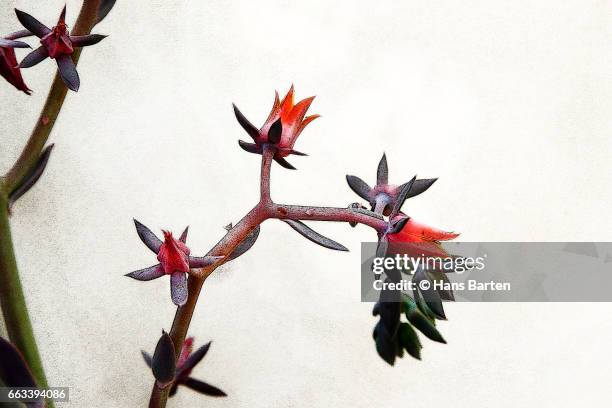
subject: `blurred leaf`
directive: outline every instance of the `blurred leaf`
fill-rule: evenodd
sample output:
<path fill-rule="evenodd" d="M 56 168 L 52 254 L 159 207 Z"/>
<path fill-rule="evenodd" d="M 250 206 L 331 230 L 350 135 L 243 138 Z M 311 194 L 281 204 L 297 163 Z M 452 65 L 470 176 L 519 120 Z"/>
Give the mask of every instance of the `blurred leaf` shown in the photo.
<path fill-rule="evenodd" d="M 224 397 L 228 395 L 223 391 L 218 388 L 206 383 L 192 378 L 188 378 L 184 383 L 184 385 L 191 389 L 203 394 L 210 396 L 217 397 Z"/>
<path fill-rule="evenodd" d="M 17 348 L 4 338 L 0 337 L 0 378 L 8 387 L 37 387 L 36 382 L 25 360 L 20 352 Z"/>
<path fill-rule="evenodd" d="M 100 23 L 108 14 L 114 6 L 116 2 L 116 0 L 101 0 L 99 5 L 98 12 L 97 20 L 96 24 Z"/>
<path fill-rule="evenodd" d="M 141 349 L 141 353 L 144 360 L 148 367 L 151 368 L 152 366 L 152 359 L 151 355 L 146 352 L 142 350 Z"/>
<path fill-rule="evenodd" d="M 420 352 L 422 347 L 417 334 L 414 330 L 409 323 L 402 322 L 398 330 L 398 336 L 399 342 L 406 350 L 411 356 L 419 360 L 421 359 Z"/>
<path fill-rule="evenodd" d="M 152 369 L 154 376 L 158 382 L 159 386 L 163 388 L 174 380 L 176 368 L 176 361 L 174 345 L 169 335 L 164 331 L 162 331 L 162 335 L 158 341 L 152 360 Z"/>

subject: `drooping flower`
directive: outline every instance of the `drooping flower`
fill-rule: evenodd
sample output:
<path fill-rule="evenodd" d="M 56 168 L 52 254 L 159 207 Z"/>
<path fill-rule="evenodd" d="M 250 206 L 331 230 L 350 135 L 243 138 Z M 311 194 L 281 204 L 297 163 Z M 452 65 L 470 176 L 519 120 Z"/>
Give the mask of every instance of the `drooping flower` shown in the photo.
<path fill-rule="evenodd" d="M 8 38 L 8 36 L 4 38 L 0 38 L 0 75 L 16 88 L 30 96 L 31 91 L 25 83 L 22 76 L 21 71 L 17 63 L 16 56 L 14 48 L 29 48 L 29 45 L 23 42 Z"/>
<path fill-rule="evenodd" d="M 41 39 L 41 46 L 33 51 L 24 58 L 19 65 L 20 68 L 28 68 L 36 65 L 48 57 L 56 60 L 59 73 L 67 87 L 74 91 L 78 91 L 80 84 L 80 80 L 74 63 L 72 57 L 75 48 L 80 47 L 88 46 L 96 44 L 107 36 L 95 34 L 76 36 L 70 35 L 65 21 L 66 7 L 64 7 L 61 13 L 57 23 L 54 27 L 49 28 L 32 16 L 22 11 L 15 9 L 16 14 L 18 19 L 24 27 L 36 36 Z"/>
<path fill-rule="evenodd" d="M 190 377 L 191 373 L 194 368 L 204 357 L 207 353 L 211 345 L 211 341 L 193 352 L 193 337 L 190 337 L 185 340 L 178 359 L 176 362 L 176 369 L 174 379 L 167 385 L 171 385 L 169 396 L 171 397 L 176 394 L 179 385 L 182 385 L 193 390 L 206 395 L 216 397 L 224 397 L 228 394 L 216 387 L 202 381 Z M 152 368 L 153 358 L 147 352 L 141 351 L 146 364 Z"/>
<path fill-rule="evenodd" d="M 291 154 L 304 156 L 305 154 L 293 149 L 295 142 L 305 127 L 320 115 L 305 116 L 307 111 L 315 97 L 309 97 L 295 104 L 293 100 L 294 94 L 293 84 L 281 102 L 276 91 L 273 107 L 266 121 L 259 130 L 242 114 L 235 104 L 233 105 L 235 114 L 238 121 L 243 128 L 255 142 L 249 143 L 239 140 L 240 147 L 250 153 L 262 154 L 264 145 L 269 144 L 275 146 L 276 150 L 274 160 L 284 167 L 290 169 L 296 169 L 283 158 Z"/>
<path fill-rule="evenodd" d="M 164 238 L 163 242 L 148 228 L 136 220 L 134 220 L 138 235 L 145 245 L 152 251 L 157 254 L 158 264 L 125 275 L 139 281 L 147 281 L 155 279 L 165 275 L 171 275 L 171 294 L 172 300 L 176 305 L 181 306 L 185 304 L 188 298 L 187 283 L 187 274 L 191 268 L 201 268 L 210 265 L 224 257 L 214 256 L 194 257 L 190 255 L 190 251 L 186 244 L 188 228 L 185 229 L 178 240 L 174 238 L 171 232 L 163 230 Z"/>

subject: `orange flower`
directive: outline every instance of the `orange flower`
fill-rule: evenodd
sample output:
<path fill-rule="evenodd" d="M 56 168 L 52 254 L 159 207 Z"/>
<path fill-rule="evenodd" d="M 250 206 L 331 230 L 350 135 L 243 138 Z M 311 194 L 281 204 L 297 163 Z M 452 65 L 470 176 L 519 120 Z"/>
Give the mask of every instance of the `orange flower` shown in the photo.
<path fill-rule="evenodd" d="M 240 111 L 234 104 L 234 110 L 237 120 L 243 128 L 251 137 L 255 143 L 249 143 L 239 140 L 239 145 L 245 150 L 251 153 L 262 154 L 264 145 L 268 144 L 276 146 L 276 152 L 273 159 L 286 168 L 296 169 L 283 158 L 291 154 L 306 155 L 293 149 L 296 140 L 306 126 L 320 115 L 305 115 L 315 97 L 309 97 L 294 104 L 294 89 L 292 85 L 290 89 L 281 102 L 277 91 L 271 112 L 259 131 Z"/>

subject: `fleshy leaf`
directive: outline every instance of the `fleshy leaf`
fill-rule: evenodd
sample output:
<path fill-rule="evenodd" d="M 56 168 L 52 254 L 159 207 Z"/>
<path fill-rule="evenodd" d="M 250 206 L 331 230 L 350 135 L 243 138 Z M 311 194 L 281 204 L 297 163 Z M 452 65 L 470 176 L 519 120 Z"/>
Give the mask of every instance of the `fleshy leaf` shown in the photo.
<path fill-rule="evenodd" d="M 164 271 L 160 263 L 156 265 L 139 270 L 126 274 L 125 276 L 141 281 L 148 281 L 159 278 L 164 275 Z"/>
<path fill-rule="evenodd" d="M 176 361 L 174 345 L 169 335 L 164 331 L 162 331 L 162 335 L 158 341 L 152 360 L 152 368 L 153 374 L 159 385 L 162 389 L 174 380 L 176 368 Z"/>
<path fill-rule="evenodd" d="M 162 242 L 150 229 L 142 224 L 138 220 L 134 219 L 135 226 L 137 231 L 138 235 L 142 241 L 150 250 L 156 254 L 159 253 Z"/>
<path fill-rule="evenodd" d="M 26 43 L 21 41 L 17 41 L 4 38 L 0 38 L 0 47 L 9 48 L 32 48 Z"/>
<path fill-rule="evenodd" d="M 416 176 L 407 183 L 403 184 L 390 215 L 389 214 L 389 219 L 393 219 L 397 216 L 401 209 L 404 203 L 408 196 L 409 192 L 413 185 L 416 179 Z"/>
<path fill-rule="evenodd" d="M 171 295 L 173 303 L 178 306 L 183 306 L 186 302 L 188 297 L 187 278 L 186 273 L 177 271 L 172 273 L 171 278 Z"/>
<path fill-rule="evenodd" d="M 101 0 L 99 6 L 97 16 L 97 20 L 96 24 L 100 23 L 107 15 L 111 10 L 114 6 L 116 2 L 116 0 Z"/>
<path fill-rule="evenodd" d="M 56 61 L 58 66 L 58 70 L 63 81 L 68 88 L 76 93 L 79 89 L 80 85 L 80 79 L 71 55 L 65 54 L 57 56 Z"/>
<path fill-rule="evenodd" d="M 421 359 L 420 353 L 422 346 L 419 339 L 417 334 L 414 330 L 409 323 L 402 322 L 398 330 L 398 338 L 400 345 L 404 347 L 409 354 L 413 357 L 419 360 Z"/>
<path fill-rule="evenodd" d="M 411 198 L 416 196 L 424 192 L 432 186 L 437 180 L 437 178 L 432 179 L 421 179 L 415 180 L 406 198 Z M 404 187 L 405 183 L 404 185 L 400 186 L 400 191 Z"/>
<path fill-rule="evenodd" d="M 189 264 L 190 268 L 202 268 L 210 265 L 214 263 L 223 258 L 223 256 L 212 256 L 196 257 L 190 256 L 189 259 Z"/>
<path fill-rule="evenodd" d="M 238 140 L 239 146 L 244 150 L 250 153 L 261 154 L 261 149 L 256 145 L 257 144 L 244 142 L 243 140 Z"/>
<path fill-rule="evenodd" d="M 183 372 L 189 371 L 193 369 L 203 358 L 207 353 L 211 345 L 211 341 L 199 348 L 188 357 L 183 366 L 179 368 L 178 377 Z"/>
<path fill-rule="evenodd" d="M 349 186 L 355 193 L 365 200 L 369 201 L 369 197 L 368 195 L 371 190 L 370 186 L 357 176 L 347 175 L 346 179 Z"/>
<path fill-rule="evenodd" d="M 0 336 L 0 379 L 7 387 L 37 387 L 36 382 L 25 360 L 19 350 L 12 344 Z"/>
<path fill-rule="evenodd" d="M 98 43 L 108 36 L 104 35 L 96 34 L 88 34 L 90 35 L 74 36 L 70 36 L 70 39 L 74 47 L 82 47 L 94 45 Z"/>
<path fill-rule="evenodd" d="M 41 154 L 36 164 L 29 174 L 25 177 L 23 182 L 11 193 L 9 197 L 8 204 L 9 208 L 22 196 L 32 188 L 42 175 L 45 169 L 51 154 L 54 144 L 51 144 L 44 149 Z"/>
<path fill-rule="evenodd" d="M 241 126 L 249 135 L 256 142 L 259 138 L 259 131 L 242 113 L 235 104 L 232 104 L 236 118 Z"/>
<path fill-rule="evenodd" d="M 18 19 L 23 26 L 35 35 L 40 38 L 41 38 L 48 34 L 51 30 L 35 18 L 29 14 L 17 9 L 14 9 Z"/>
<path fill-rule="evenodd" d="M 254 245 L 257 240 L 258 236 L 260 232 L 260 226 L 258 225 L 240 244 L 236 247 L 229 257 L 229 261 L 235 259 L 250 249 Z"/>
<path fill-rule="evenodd" d="M 277 144 L 280 142 L 283 129 L 281 120 L 280 118 L 273 123 L 268 131 L 268 142 L 273 144 Z"/>
<path fill-rule="evenodd" d="M 274 160 L 283 167 L 292 170 L 296 170 L 296 168 L 283 158 L 281 157 L 274 157 Z"/>
<path fill-rule="evenodd" d="M 47 49 L 43 46 L 41 46 L 31 52 L 25 56 L 18 66 L 21 68 L 29 68 L 36 65 L 45 59 L 49 56 Z"/>
<path fill-rule="evenodd" d="M 390 365 L 393 366 L 395 361 L 396 355 L 396 344 L 394 340 L 388 333 L 379 321 L 375 328 L 374 334 L 377 352 L 382 359 Z"/>
<path fill-rule="evenodd" d="M 423 281 L 429 281 L 422 269 L 420 269 L 415 272 L 412 279 L 418 289 L 418 292 L 422 295 L 427 305 L 437 318 L 445 320 L 446 318 L 443 307 L 441 298 L 437 291 L 433 288 L 433 284 L 430 282 L 428 289 L 423 289 L 420 284 Z"/>
<path fill-rule="evenodd" d="M 388 239 L 386 234 L 383 234 L 379 239 L 376 251 L 376 257 L 379 258 L 385 257 L 387 253 L 388 247 Z"/>
<path fill-rule="evenodd" d="M 335 250 L 344 251 L 348 251 L 348 249 L 342 245 L 316 232 L 300 221 L 296 220 L 283 219 L 283 221 L 288 224 L 295 230 L 303 236 L 313 242 L 324 247 Z"/>
<path fill-rule="evenodd" d="M 377 171 L 377 184 L 381 185 L 385 185 L 388 184 L 388 168 L 386 156 L 384 153 L 379 163 Z"/>
<path fill-rule="evenodd" d="M 425 336 L 434 341 L 442 343 L 447 343 L 430 319 L 425 316 L 418 308 L 414 300 L 406 296 L 403 304 L 406 317 L 412 325 L 424 334 Z"/>
<path fill-rule="evenodd" d="M 179 238 L 179 241 L 186 243 L 188 235 L 189 226 L 187 226 L 184 230 Z"/>
<path fill-rule="evenodd" d="M 187 387 L 193 390 L 206 395 L 216 397 L 224 397 L 228 395 L 223 391 L 218 388 L 206 383 L 192 378 L 187 378 L 183 384 Z"/>

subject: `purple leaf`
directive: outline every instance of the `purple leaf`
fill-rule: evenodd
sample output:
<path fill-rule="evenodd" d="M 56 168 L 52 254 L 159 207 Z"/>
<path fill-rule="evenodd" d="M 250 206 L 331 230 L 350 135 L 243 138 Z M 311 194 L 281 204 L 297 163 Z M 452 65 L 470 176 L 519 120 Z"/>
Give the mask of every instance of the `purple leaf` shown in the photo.
<path fill-rule="evenodd" d="M 148 281 L 159 278 L 164 275 L 164 271 L 160 264 L 158 264 L 153 266 L 132 272 L 124 275 L 140 281 Z"/>
<path fill-rule="evenodd" d="M 250 153 L 261 154 L 261 150 L 256 144 L 252 143 L 248 143 L 241 140 L 238 140 L 239 146 L 244 150 Z"/>
<path fill-rule="evenodd" d="M 40 38 L 41 38 L 48 34 L 51 30 L 35 18 L 29 14 L 19 10 L 15 9 L 16 14 L 18 19 L 23 26 L 35 35 Z"/>
<path fill-rule="evenodd" d="M 342 251 L 348 251 L 348 249 L 342 245 L 316 232 L 300 221 L 294 220 L 283 219 L 281 220 L 290 225 L 296 231 L 309 240 L 317 244 L 330 249 Z"/>
<path fill-rule="evenodd" d="M 105 35 L 91 34 L 90 35 L 76 36 L 70 36 L 70 39 L 74 47 L 82 47 L 94 45 L 98 43 L 108 36 Z"/>
<path fill-rule="evenodd" d="M 0 38 L 0 47 L 9 48 L 32 48 L 26 43 L 21 41 L 17 41 L 3 38 Z"/>
<path fill-rule="evenodd" d="M 347 175 L 346 179 L 349 186 L 355 193 L 365 200 L 370 201 L 369 194 L 370 190 L 371 192 L 371 187 L 361 179 L 357 176 Z"/>
<path fill-rule="evenodd" d="M 7 387 L 37 387 L 36 382 L 25 360 L 19 350 L 13 345 L 2 337 L 0 337 L 0 379 Z"/>
<path fill-rule="evenodd" d="M 218 388 L 206 383 L 192 378 L 188 378 L 184 383 L 185 386 L 193 390 L 206 395 L 216 397 L 224 397 L 228 395 Z"/>
<path fill-rule="evenodd" d="M 11 193 L 9 197 L 8 204 L 9 208 L 22 196 L 33 187 L 42 175 L 45 169 L 52 151 L 54 144 L 51 144 L 43 150 L 35 166 L 27 176 L 25 177 L 23 182 Z"/>
<path fill-rule="evenodd" d="M 186 243 L 188 234 L 189 226 L 187 226 L 179 238 L 179 241 Z"/>
<path fill-rule="evenodd" d="M 174 345 L 169 335 L 164 331 L 162 331 L 162 335 L 158 341 L 152 360 L 152 368 L 153 374 L 159 385 L 162 389 L 174 380 L 176 368 L 176 361 Z"/>
<path fill-rule="evenodd" d="M 433 179 L 422 179 L 416 180 L 410 189 L 407 198 L 414 197 L 424 192 L 432 186 L 435 181 L 437 181 L 437 177 Z M 404 185 L 400 186 L 400 191 L 404 186 Z"/>
<path fill-rule="evenodd" d="M 274 160 L 283 167 L 288 169 L 295 170 L 297 169 L 283 158 L 278 157 L 274 157 Z"/>
<path fill-rule="evenodd" d="M 78 92 L 80 85 L 80 81 L 76 67 L 72 59 L 71 55 L 65 54 L 57 56 L 56 61 L 58 65 L 58 70 L 62 79 L 68 88 L 74 92 Z"/>
<path fill-rule="evenodd" d="M 255 243 L 258 237 L 260 230 L 259 224 L 240 244 L 236 247 L 229 257 L 229 261 L 235 259 L 250 249 Z"/>
<path fill-rule="evenodd" d="M 294 150 L 290 150 L 290 154 L 292 154 L 300 156 L 308 156 L 308 154 L 298 151 Z"/>
<path fill-rule="evenodd" d="M 384 153 L 379 163 L 377 171 L 377 184 L 381 185 L 385 185 L 388 184 L 388 168 L 386 156 Z"/>
<path fill-rule="evenodd" d="M 393 208 L 389 217 L 389 219 L 393 219 L 400 211 L 416 179 L 415 175 L 409 182 L 402 185 L 401 190 L 397 198 Z"/>
<path fill-rule="evenodd" d="M 268 131 L 268 142 L 273 144 L 277 144 L 280 142 L 282 134 L 283 129 L 282 125 L 281 118 L 280 118 L 273 123 Z"/>
<path fill-rule="evenodd" d="M 142 241 L 150 250 L 156 254 L 159 253 L 162 242 L 151 230 L 135 219 L 134 221 L 138 235 Z"/>
<path fill-rule="evenodd" d="M 181 373 L 189 371 L 195 367 L 203 358 L 207 353 L 210 347 L 211 343 L 212 342 L 208 342 L 208 343 L 204 345 L 199 348 L 189 356 L 182 367 L 179 367 L 179 372 L 177 373 L 177 377 L 180 377 Z"/>
<path fill-rule="evenodd" d="M 210 265 L 214 263 L 223 258 L 223 256 L 214 256 L 194 257 L 190 256 L 189 259 L 189 266 L 192 268 L 202 268 Z"/>
<path fill-rule="evenodd" d="M 96 24 L 100 23 L 107 15 L 111 10 L 114 6 L 116 2 L 116 0 L 101 0 L 99 6 L 97 16 L 97 20 Z"/>
<path fill-rule="evenodd" d="M 41 62 L 49 56 L 47 49 L 43 45 L 34 50 L 24 57 L 24 59 L 20 62 L 19 67 L 22 68 L 29 68 L 34 66 Z"/>
<path fill-rule="evenodd" d="M 172 273 L 171 278 L 171 297 L 174 304 L 178 306 L 183 306 L 186 302 L 188 297 L 187 278 L 186 273 L 177 271 Z"/>
<path fill-rule="evenodd" d="M 16 31 L 14 32 L 9 34 L 4 37 L 6 39 L 13 40 L 26 37 L 33 36 L 34 34 L 29 31 L 30 30 L 22 30 Z"/>
<path fill-rule="evenodd" d="M 241 126 L 249 135 L 254 141 L 257 141 L 259 137 L 259 131 L 241 112 L 235 104 L 232 104 L 236 118 Z"/>

